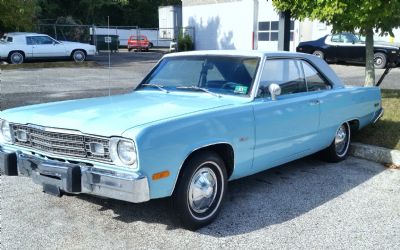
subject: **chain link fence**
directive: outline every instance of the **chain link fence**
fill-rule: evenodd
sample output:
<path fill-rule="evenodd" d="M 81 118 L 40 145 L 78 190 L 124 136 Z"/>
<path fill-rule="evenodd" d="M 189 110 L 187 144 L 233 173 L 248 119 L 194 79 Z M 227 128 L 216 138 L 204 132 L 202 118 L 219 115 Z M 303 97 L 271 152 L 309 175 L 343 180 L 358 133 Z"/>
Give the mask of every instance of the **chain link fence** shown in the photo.
<path fill-rule="evenodd" d="M 118 47 L 127 47 L 128 40 L 130 36 L 137 36 L 144 35 L 151 43 L 153 47 L 165 48 L 169 48 L 171 44 L 178 40 L 179 35 L 187 35 L 191 37 L 194 42 L 194 27 L 164 28 L 142 28 L 135 26 L 109 26 L 111 27 L 103 26 L 88 25 L 66 24 L 38 24 L 38 31 L 36 32 L 46 34 L 60 41 L 71 41 L 76 42 L 89 43 L 97 46 L 105 41 L 100 40 L 105 36 L 118 37 L 119 41 Z"/>

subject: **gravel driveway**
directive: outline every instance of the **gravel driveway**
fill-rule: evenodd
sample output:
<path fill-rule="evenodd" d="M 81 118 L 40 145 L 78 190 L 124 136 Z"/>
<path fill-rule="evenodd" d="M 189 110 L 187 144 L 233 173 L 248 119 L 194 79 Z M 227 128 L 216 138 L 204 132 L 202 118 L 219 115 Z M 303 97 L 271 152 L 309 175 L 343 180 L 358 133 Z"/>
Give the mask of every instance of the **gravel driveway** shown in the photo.
<path fill-rule="evenodd" d="M 378 164 L 354 158 L 350 158 L 339 164 L 326 164 L 312 158 L 306 158 L 229 184 L 229 196 L 218 220 L 209 226 L 196 232 L 192 232 L 180 229 L 172 218 L 173 213 L 168 199 L 155 200 L 147 203 L 135 204 L 86 196 L 65 196 L 58 198 L 42 193 L 40 187 L 33 184 L 31 180 L 23 177 L 0 177 L 1 185 L 1 249 L 116 249 L 120 248 L 181 249 L 319 249 L 400 249 L 400 186 L 400 171 L 386 169 Z"/>
<path fill-rule="evenodd" d="M 179 228 L 172 215 L 169 199 L 156 200 L 141 204 L 135 204 L 86 196 L 66 196 L 59 198 L 43 194 L 40 187 L 32 183 L 31 179 L 0 176 L 0 196 L 1 220 L 0 249 L 115 249 L 119 248 L 202 249 L 300 249 L 377 249 L 400 249 L 400 171 L 388 169 L 373 162 L 352 158 L 338 164 L 327 164 L 309 157 L 229 184 L 229 196 L 220 216 L 216 222 L 196 232 L 187 231 Z M 2 70 L 0 89 L 0 109 L 36 103 L 67 99 L 107 95 L 110 87 L 111 95 L 130 91 L 156 63 L 162 54 L 155 52 L 147 54 L 137 53 L 128 54 L 121 59 L 114 59 L 111 71 L 104 67 L 109 59 L 103 54 L 98 59 L 100 66 L 93 68 L 63 68 Z M 363 67 L 331 65 L 346 83 L 361 83 L 363 76 Z M 382 83 L 384 87 L 399 88 L 397 80 L 400 76 L 400 69 L 395 69 L 387 82 Z"/>

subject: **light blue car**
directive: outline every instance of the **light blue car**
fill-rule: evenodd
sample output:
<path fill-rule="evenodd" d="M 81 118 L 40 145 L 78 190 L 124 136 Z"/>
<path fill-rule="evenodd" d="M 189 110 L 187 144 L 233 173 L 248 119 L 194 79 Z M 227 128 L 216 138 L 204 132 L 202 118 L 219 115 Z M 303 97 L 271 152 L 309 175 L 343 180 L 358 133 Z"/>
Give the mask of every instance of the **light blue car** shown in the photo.
<path fill-rule="evenodd" d="M 380 90 L 375 87 L 346 87 L 326 63 L 318 57 L 301 53 L 220 51 L 199 51 L 166 55 L 133 92 L 123 95 L 50 103 L 16 108 L 0 112 L 0 166 L 4 175 L 30 176 L 35 183 L 42 185 L 44 192 L 59 196 L 65 193 L 85 193 L 137 203 L 159 198 L 171 196 L 177 214 L 186 228 L 195 229 L 208 224 L 214 220 L 221 208 L 227 189 L 227 181 L 236 179 L 256 173 L 320 151 L 327 161 L 336 162 L 344 159 L 348 154 L 352 132 L 378 120 L 383 114 Z"/>

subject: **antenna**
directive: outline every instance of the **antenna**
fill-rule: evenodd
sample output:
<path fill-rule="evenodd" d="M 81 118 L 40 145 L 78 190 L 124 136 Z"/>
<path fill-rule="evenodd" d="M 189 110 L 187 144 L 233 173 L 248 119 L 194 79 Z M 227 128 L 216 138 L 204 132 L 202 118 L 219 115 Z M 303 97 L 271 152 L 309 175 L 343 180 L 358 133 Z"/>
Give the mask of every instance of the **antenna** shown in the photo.
<path fill-rule="evenodd" d="M 110 27 L 109 16 L 107 17 L 108 21 L 107 36 L 108 54 L 108 87 L 108 95 L 110 98 L 111 94 L 111 81 L 110 77 L 111 69 L 111 55 L 110 44 L 112 40 L 110 37 Z"/>

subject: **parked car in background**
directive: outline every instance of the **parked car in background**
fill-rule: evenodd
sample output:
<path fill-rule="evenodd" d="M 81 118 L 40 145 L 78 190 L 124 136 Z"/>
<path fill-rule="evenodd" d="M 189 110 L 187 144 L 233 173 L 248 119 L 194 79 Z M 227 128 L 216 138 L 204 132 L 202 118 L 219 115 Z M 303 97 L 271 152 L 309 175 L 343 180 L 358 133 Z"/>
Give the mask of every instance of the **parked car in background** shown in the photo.
<path fill-rule="evenodd" d="M 11 109 L 0 112 L 0 168 L 5 175 L 19 175 L 31 177 L 35 183 L 42 185 L 44 192 L 58 196 L 64 193 L 85 193 L 137 203 L 164 197 L 171 197 L 177 214 L 186 228 L 195 229 L 210 223 L 217 217 L 227 192 L 227 182 L 265 170 L 320 151 L 326 161 L 337 162 L 345 159 L 349 151 L 352 133 L 379 119 L 382 113 L 380 89 L 376 87 L 346 87 L 329 66 L 320 58 L 306 54 L 282 52 L 198 51 L 167 54 L 130 94 L 42 104 Z"/>
<path fill-rule="evenodd" d="M 312 41 L 300 42 L 296 50 L 296 51 L 315 55 L 327 61 L 336 62 L 342 61 L 352 63 L 365 63 L 365 42 L 360 40 L 358 35 L 350 33 L 338 33 L 340 34 L 327 35 L 316 40 Z M 396 64 L 396 65 L 400 63 L 400 52 L 399 47 L 380 44 L 375 44 L 374 49 L 374 62 L 375 68 L 381 69 L 386 67 L 387 63 Z"/>
<path fill-rule="evenodd" d="M 27 60 L 57 58 L 69 58 L 77 62 L 84 62 L 88 56 L 95 55 L 96 50 L 95 46 L 87 44 L 81 43 L 56 40 L 46 34 L 14 32 L 16 33 L 6 33 L 0 41 L 0 60 L 6 60 L 12 64 L 20 64 Z"/>
<path fill-rule="evenodd" d="M 143 50 L 147 51 L 154 46 L 153 45 L 149 40 L 148 40 L 146 36 L 142 35 L 137 36 L 133 35 L 134 36 L 130 36 L 128 40 L 128 51 L 134 50 Z"/>

